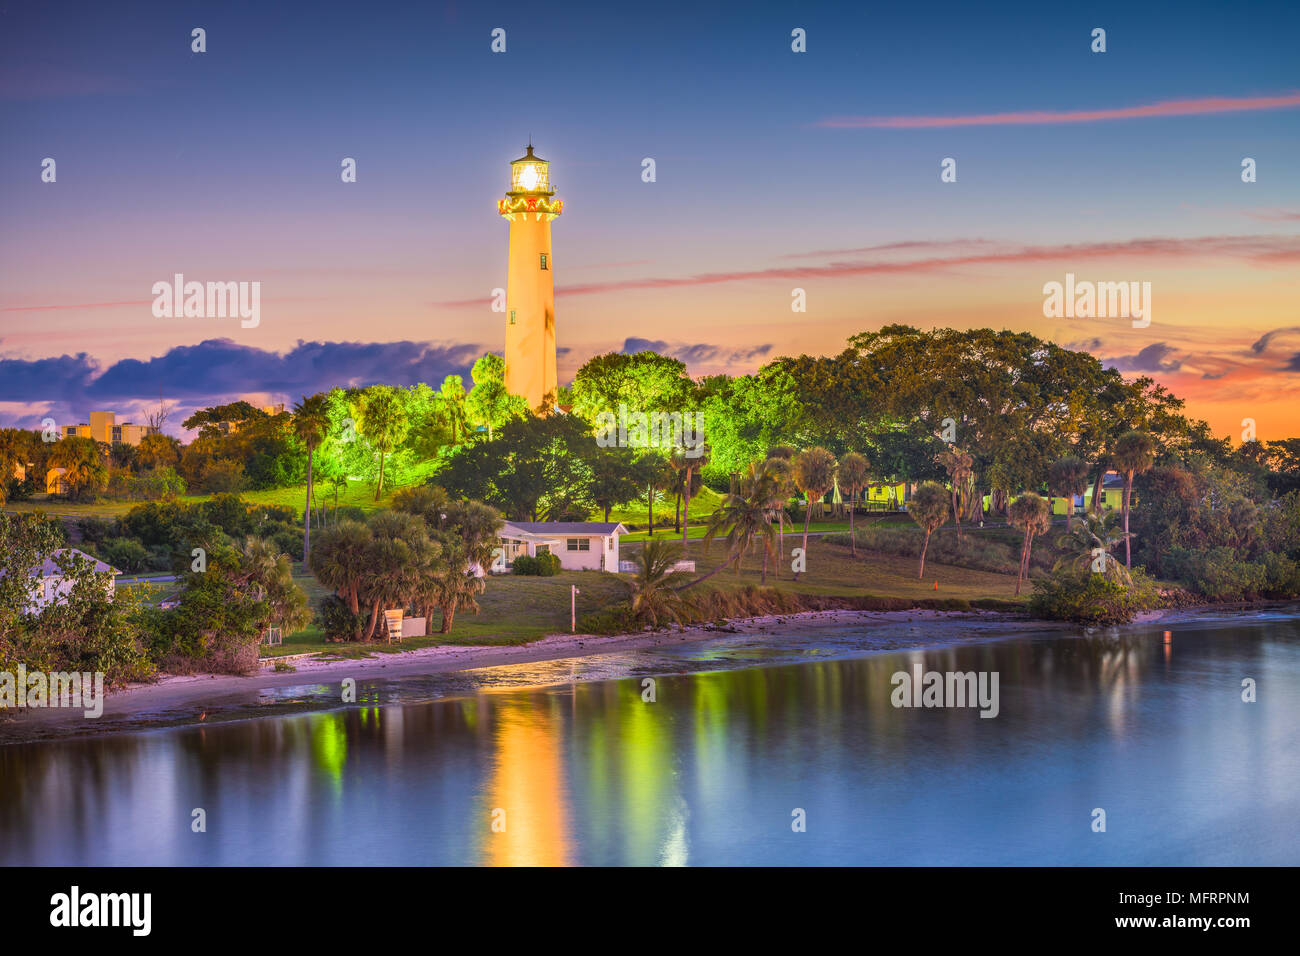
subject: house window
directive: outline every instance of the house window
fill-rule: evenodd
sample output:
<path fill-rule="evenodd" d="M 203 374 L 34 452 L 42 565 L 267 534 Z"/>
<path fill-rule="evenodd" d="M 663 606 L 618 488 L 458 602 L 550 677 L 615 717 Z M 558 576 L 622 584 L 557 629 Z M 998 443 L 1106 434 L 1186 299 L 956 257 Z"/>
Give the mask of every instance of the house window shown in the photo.
<path fill-rule="evenodd" d="M 590 551 L 590 538 L 569 538 L 566 543 L 567 551 Z"/>
<path fill-rule="evenodd" d="M 510 310 L 509 319 L 509 324 L 513 325 L 516 324 L 516 310 Z"/>
<path fill-rule="evenodd" d="M 541 270 L 548 270 L 548 255 L 545 253 L 540 253 L 540 266 Z"/>

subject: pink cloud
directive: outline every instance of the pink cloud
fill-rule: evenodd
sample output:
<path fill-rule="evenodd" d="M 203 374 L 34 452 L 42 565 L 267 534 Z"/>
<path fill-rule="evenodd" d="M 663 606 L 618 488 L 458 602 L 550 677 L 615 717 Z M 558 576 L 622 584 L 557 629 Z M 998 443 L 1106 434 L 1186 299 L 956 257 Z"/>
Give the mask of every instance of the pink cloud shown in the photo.
<path fill-rule="evenodd" d="M 814 125 L 831 128 L 877 128 L 900 129 L 937 128 L 973 126 L 1032 125 L 1097 122 L 1121 119 L 1199 115 L 1276 109 L 1300 106 L 1300 91 L 1281 95 L 1237 98 L 1217 97 L 1165 101 L 1146 105 L 1105 109 L 1062 111 L 1037 110 L 961 116 L 906 116 L 882 117 L 845 116 L 823 119 Z"/>

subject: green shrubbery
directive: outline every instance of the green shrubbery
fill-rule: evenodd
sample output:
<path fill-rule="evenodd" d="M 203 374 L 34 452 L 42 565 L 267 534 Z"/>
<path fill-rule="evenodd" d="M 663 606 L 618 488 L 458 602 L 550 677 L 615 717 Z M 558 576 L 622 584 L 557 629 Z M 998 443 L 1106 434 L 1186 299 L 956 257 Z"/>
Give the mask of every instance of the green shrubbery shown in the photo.
<path fill-rule="evenodd" d="M 363 633 L 369 622 L 369 614 L 363 611 L 353 614 L 345 600 L 334 594 L 328 594 L 318 602 L 319 616 L 322 631 L 328 640 L 343 641 L 352 641 L 357 633 Z"/>
<path fill-rule="evenodd" d="M 521 575 L 542 576 L 555 576 L 561 569 L 561 564 L 558 556 L 549 552 L 545 552 L 533 557 L 522 555 L 515 558 L 513 564 L 513 573 Z"/>
<path fill-rule="evenodd" d="M 300 518 L 291 507 L 249 504 L 235 494 L 220 494 L 207 501 L 190 503 L 173 500 L 147 502 L 136 506 L 119 519 L 81 518 L 78 523 L 84 549 L 124 572 L 188 570 L 192 549 L 198 547 L 212 548 L 218 544 L 232 544 L 251 536 L 271 541 L 278 550 L 296 560 L 302 558 L 302 535 Z"/>
<path fill-rule="evenodd" d="M 1037 616 L 1057 620 L 1064 620 L 1093 625 L 1110 625 L 1130 622 L 1138 613 L 1161 606 L 1161 599 L 1153 581 L 1137 568 L 1131 572 L 1132 584 L 1128 585 L 1099 573 L 1071 568 L 1062 568 L 1034 581 L 1034 592 L 1029 601 L 1030 610 Z"/>
<path fill-rule="evenodd" d="M 13 671 L 20 662 L 31 670 L 103 672 L 109 685 L 148 678 L 154 669 L 143 648 L 147 612 L 137 594 L 120 589 L 112 602 L 104 598 L 112 579 L 109 573 L 95 573 L 94 564 L 71 551 L 54 553 L 65 544 L 57 524 L 38 515 L 0 516 L 0 670 Z M 30 613 L 32 570 L 51 557 L 60 568 L 66 590 L 59 602 L 47 604 Z"/>

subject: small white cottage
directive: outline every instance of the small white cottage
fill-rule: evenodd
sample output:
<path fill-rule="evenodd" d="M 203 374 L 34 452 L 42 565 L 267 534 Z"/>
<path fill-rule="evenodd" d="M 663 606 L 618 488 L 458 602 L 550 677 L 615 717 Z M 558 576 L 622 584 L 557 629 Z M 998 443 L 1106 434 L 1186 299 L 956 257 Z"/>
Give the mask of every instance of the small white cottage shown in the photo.
<path fill-rule="evenodd" d="M 111 575 L 106 586 L 106 596 L 109 601 L 113 600 L 115 593 L 115 578 L 120 571 L 82 551 L 71 547 L 57 550 L 39 566 L 31 570 L 32 582 L 29 601 L 24 613 L 35 614 L 47 606 L 64 600 L 71 589 L 73 583 L 66 578 L 55 557 L 76 556 L 91 562 L 96 573 L 107 573 Z"/>
<path fill-rule="evenodd" d="M 504 553 L 504 564 L 494 563 L 493 570 L 500 572 L 508 569 L 518 555 L 535 556 L 549 551 L 559 557 L 561 566 L 564 570 L 605 570 L 616 572 L 619 568 L 619 535 L 628 533 L 626 527 L 620 523 L 582 522 L 506 522 L 499 533 Z"/>

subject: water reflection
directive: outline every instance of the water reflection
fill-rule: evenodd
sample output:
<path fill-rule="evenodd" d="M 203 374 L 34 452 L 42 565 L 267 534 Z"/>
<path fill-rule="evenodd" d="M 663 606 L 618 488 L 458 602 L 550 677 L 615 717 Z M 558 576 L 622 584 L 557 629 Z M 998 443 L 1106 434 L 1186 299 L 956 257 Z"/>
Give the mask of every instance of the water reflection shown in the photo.
<path fill-rule="evenodd" d="M 639 677 L 477 693 L 462 698 L 402 706 L 361 705 L 327 712 L 0 748 L 0 864 L 479 864 L 498 865 L 792 863 L 1186 864 L 1299 862 L 1300 644 L 1296 622 L 1288 617 L 1257 624 L 1217 622 L 1180 631 L 1171 645 L 1152 634 L 1075 636 L 1037 635 L 987 643 L 701 673 L 672 673 L 662 655 L 645 658 L 660 668 L 654 703 L 645 703 Z M 1000 672 L 1000 716 L 981 720 L 976 709 L 896 709 L 890 704 L 891 676 L 918 663 L 925 670 Z M 1241 703 L 1243 677 L 1258 681 L 1259 703 Z M 1090 811 L 1107 809 L 1108 833 L 1091 833 Z M 807 833 L 789 826 L 796 807 L 807 813 Z M 195 808 L 206 811 L 207 832 L 190 829 Z M 504 829 L 493 830 L 494 811 L 504 811 Z"/>

